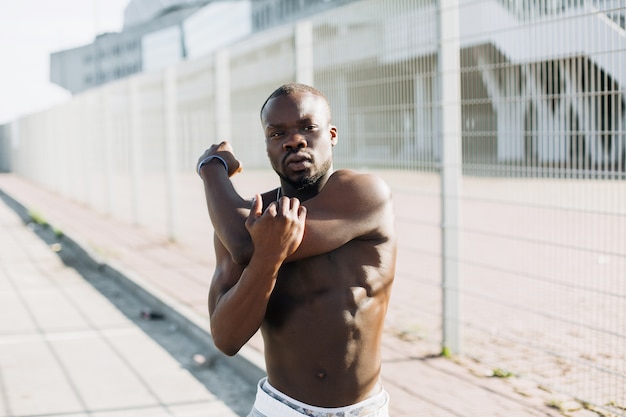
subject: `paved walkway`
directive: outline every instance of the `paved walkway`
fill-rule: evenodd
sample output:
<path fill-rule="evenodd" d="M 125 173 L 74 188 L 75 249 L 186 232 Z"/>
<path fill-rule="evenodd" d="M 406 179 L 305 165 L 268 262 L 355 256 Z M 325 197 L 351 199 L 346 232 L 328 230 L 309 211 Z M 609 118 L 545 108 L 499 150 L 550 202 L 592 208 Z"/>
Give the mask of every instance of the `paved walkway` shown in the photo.
<path fill-rule="evenodd" d="M 23 226 L 12 212 L 0 201 L 0 222 L 3 232 L 0 236 L 0 387 L 0 416 L 55 415 L 91 416 L 232 415 L 232 411 L 157 346 L 70 269 L 62 266 L 52 251 L 63 247 L 49 248 Z M 76 242 L 104 267 L 120 271 L 126 282 L 157 298 L 183 318 L 179 323 L 206 330 L 208 319 L 204 308 L 212 266 L 209 253 L 202 257 L 185 245 L 169 243 L 156 233 L 104 216 L 34 185 L 14 175 L 1 174 L 0 190 L 27 208 L 35 208 L 42 219 L 64 234 L 65 238 Z M 386 332 L 383 342 L 383 379 L 392 399 L 393 417 L 424 416 L 438 417 L 537 416 L 561 416 L 560 411 L 545 404 L 561 400 L 525 381 L 515 378 L 495 378 L 467 359 L 444 359 L 434 354 L 431 347 Z M 256 337 L 233 364 L 246 371 L 248 380 L 263 372 L 263 362 Z M 595 415 L 583 409 L 568 414 L 577 417 Z M 250 402 L 253 393 L 246 391 L 241 393 Z"/>
<path fill-rule="evenodd" d="M 206 387 L 198 373 L 210 374 L 209 368 L 191 372 L 192 362 L 184 366 L 148 334 L 158 329 L 143 328 L 126 315 L 73 268 L 66 267 L 54 250 L 65 250 L 56 243 L 51 247 L 33 232 L 34 225 L 28 228 L 13 210 L 0 199 L 0 333 L 0 416 L 113 417 L 156 417 L 235 416 L 239 415 Z M 250 401 L 235 408 L 241 414 Z M 90 279 L 97 280 L 98 271 L 94 270 Z M 178 335 L 170 332 L 170 344 Z M 145 323 L 154 327 L 161 323 Z M 126 299 L 129 307 L 134 301 Z"/>

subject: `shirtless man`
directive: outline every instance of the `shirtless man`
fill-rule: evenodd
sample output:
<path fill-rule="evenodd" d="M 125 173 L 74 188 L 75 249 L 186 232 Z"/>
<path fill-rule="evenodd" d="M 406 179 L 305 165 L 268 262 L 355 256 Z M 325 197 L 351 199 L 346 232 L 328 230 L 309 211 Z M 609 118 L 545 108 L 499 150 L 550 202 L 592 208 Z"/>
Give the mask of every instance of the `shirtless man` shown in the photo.
<path fill-rule="evenodd" d="M 209 292 L 209 307 L 211 331 L 216 346 L 227 355 L 235 355 L 260 327 L 263 337 L 267 376 L 260 383 L 251 417 L 298 416 L 308 415 L 388 416 L 388 396 L 381 385 L 381 337 L 395 271 L 396 243 L 390 189 L 378 176 L 348 170 L 332 170 L 332 149 L 337 142 L 337 128 L 331 124 L 330 107 L 324 95 L 315 88 L 300 84 L 286 84 L 272 93 L 261 109 L 261 120 L 266 139 L 266 149 L 271 165 L 280 178 L 280 187 L 246 201 L 237 194 L 229 178 L 242 169 L 227 142 L 211 146 L 198 160 L 198 172 L 203 179 L 208 209 L 215 231 L 216 266 Z"/>

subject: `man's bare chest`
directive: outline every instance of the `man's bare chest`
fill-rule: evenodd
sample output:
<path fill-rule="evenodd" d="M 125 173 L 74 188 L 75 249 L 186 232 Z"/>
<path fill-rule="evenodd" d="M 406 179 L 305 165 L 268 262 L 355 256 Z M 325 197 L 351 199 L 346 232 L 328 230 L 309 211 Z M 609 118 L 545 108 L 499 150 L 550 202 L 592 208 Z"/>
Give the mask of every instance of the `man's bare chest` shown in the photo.
<path fill-rule="evenodd" d="M 354 313 L 368 299 L 382 296 L 377 290 L 385 279 L 380 263 L 381 258 L 370 244 L 355 241 L 325 254 L 286 264 L 282 266 L 268 306 L 266 319 L 277 325 L 290 317 L 309 314 L 318 316 L 330 313 L 338 314 L 342 312 Z"/>

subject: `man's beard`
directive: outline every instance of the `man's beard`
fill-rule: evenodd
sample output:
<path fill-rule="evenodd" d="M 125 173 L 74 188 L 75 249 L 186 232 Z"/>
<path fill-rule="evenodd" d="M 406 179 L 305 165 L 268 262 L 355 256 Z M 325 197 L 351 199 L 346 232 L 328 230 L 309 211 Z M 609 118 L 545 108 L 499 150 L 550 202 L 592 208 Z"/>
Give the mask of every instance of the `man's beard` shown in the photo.
<path fill-rule="evenodd" d="M 307 176 L 306 173 L 294 180 L 287 177 L 280 173 L 275 170 L 278 176 L 285 182 L 298 191 L 306 190 L 310 187 L 315 186 L 326 174 L 330 170 L 332 166 L 332 158 L 330 158 L 324 162 L 320 168 L 315 174 Z"/>

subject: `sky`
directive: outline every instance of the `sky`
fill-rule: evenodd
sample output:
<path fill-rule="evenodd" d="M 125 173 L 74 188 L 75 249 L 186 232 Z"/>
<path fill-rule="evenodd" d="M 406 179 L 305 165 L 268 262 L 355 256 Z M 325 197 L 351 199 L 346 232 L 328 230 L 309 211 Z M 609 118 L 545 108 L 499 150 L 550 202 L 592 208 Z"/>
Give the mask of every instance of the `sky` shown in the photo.
<path fill-rule="evenodd" d="M 97 33 L 120 31 L 123 25 L 123 12 L 130 0 L 0 0 L 0 124 L 5 124 L 23 115 L 33 113 L 53 106 L 70 98 L 70 94 L 63 89 L 49 82 L 49 53 L 91 43 Z"/>

